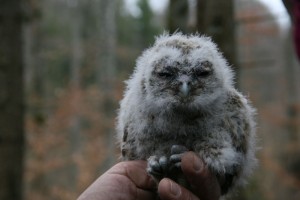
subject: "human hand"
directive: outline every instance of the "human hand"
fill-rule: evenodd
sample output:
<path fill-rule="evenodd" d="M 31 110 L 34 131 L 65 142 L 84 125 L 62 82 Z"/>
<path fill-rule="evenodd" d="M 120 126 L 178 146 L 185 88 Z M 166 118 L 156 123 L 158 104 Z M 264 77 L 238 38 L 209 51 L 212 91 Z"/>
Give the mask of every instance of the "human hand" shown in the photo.
<path fill-rule="evenodd" d="M 117 164 L 110 169 L 101 176 L 90 186 L 81 194 L 78 200 L 122 200 L 138 200 L 136 199 L 145 200 L 151 200 L 155 199 L 155 193 L 156 183 L 152 179 L 146 172 L 147 161 L 127 161 L 125 162 L 121 162 Z"/>
<path fill-rule="evenodd" d="M 181 163 L 181 167 L 184 174 L 190 184 L 192 188 L 192 192 L 179 185 L 173 181 L 169 179 L 165 178 L 161 180 L 158 186 L 158 192 L 161 200 L 187 200 L 185 199 L 192 200 L 218 200 L 221 195 L 221 190 L 218 182 L 216 177 L 212 174 L 210 172 L 201 159 L 193 152 L 188 152 L 183 155 Z"/>
<path fill-rule="evenodd" d="M 148 200 L 155 199 L 157 194 L 155 191 L 156 189 L 156 184 L 151 177 L 147 174 L 146 169 L 147 164 L 146 161 L 127 161 L 118 163 L 101 176 L 88 188 L 82 193 L 78 200 L 111 200 L 109 199 L 117 200 L 122 199 L 131 200 L 135 199 Z M 202 161 L 194 152 L 188 152 L 183 155 L 181 163 L 181 167 L 184 174 L 191 185 L 193 191 L 190 191 L 171 180 L 166 178 L 161 181 L 158 186 L 158 193 L 161 199 L 162 200 L 187 200 L 185 199 L 194 200 L 218 200 L 220 196 L 220 189 L 219 184 L 215 176 L 211 174 Z"/>

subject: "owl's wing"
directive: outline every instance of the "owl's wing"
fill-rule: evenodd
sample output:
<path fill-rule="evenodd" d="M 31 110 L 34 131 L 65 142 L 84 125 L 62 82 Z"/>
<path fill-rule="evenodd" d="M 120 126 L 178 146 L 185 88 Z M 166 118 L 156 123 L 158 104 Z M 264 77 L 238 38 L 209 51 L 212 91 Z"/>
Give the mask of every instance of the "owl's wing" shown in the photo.
<path fill-rule="evenodd" d="M 225 107 L 226 107 L 226 115 L 223 122 L 224 122 L 224 128 L 228 130 L 226 130 L 230 135 L 232 140 L 232 144 L 236 151 L 245 154 L 247 153 L 248 146 L 248 142 L 251 132 L 251 121 L 253 121 L 252 117 L 252 111 L 247 104 L 247 101 L 238 93 L 231 93 Z"/>
<path fill-rule="evenodd" d="M 218 176 L 219 181 L 221 186 L 222 192 L 224 195 L 229 190 L 233 183 L 237 181 L 241 176 L 245 167 L 246 160 L 246 156 L 249 150 L 249 143 L 251 132 L 251 120 L 251 115 L 252 110 L 249 110 L 248 104 L 247 106 L 242 96 L 238 94 L 231 94 L 226 106 L 226 114 L 223 120 L 223 125 L 222 125 L 226 132 L 228 132 L 231 138 L 232 146 L 234 151 L 240 155 L 242 155 L 240 159 L 240 163 L 232 166 L 230 172 L 225 172 L 227 173 Z"/>
<path fill-rule="evenodd" d="M 125 147 L 127 140 L 128 134 L 128 132 L 125 126 L 123 133 L 121 145 L 121 152 L 123 160 L 127 155 L 127 152 Z"/>
<path fill-rule="evenodd" d="M 128 126 L 125 126 L 123 131 L 123 135 L 121 144 L 121 148 L 122 160 L 135 160 L 137 159 L 136 150 L 136 142 L 134 137 L 130 137 L 129 130 Z"/>

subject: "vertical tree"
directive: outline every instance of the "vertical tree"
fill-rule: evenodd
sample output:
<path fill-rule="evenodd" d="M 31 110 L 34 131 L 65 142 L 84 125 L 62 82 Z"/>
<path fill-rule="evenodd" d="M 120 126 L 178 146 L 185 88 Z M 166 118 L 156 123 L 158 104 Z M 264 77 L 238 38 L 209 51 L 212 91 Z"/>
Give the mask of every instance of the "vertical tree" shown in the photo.
<path fill-rule="evenodd" d="M 73 114 L 70 120 L 70 128 L 69 132 L 70 142 L 70 154 L 74 157 L 79 153 L 80 147 L 80 140 L 81 122 L 80 115 L 78 107 L 80 106 L 80 92 L 81 86 L 80 82 L 81 80 L 80 73 L 80 69 L 82 65 L 82 46 L 81 31 L 82 23 L 81 25 L 82 17 L 80 7 L 80 1 L 76 0 L 73 0 L 72 4 L 69 4 L 69 8 L 71 17 L 71 31 L 72 37 L 71 46 L 72 52 L 71 52 L 70 75 L 70 80 L 71 94 L 73 98 L 70 101 Z M 76 183 L 78 175 L 78 171 L 76 163 L 72 163 L 69 170 L 70 180 L 70 186 L 71 190 L 76 191 L 76 187 L 77 183 Z"/>
<path fill-rule="evenodd" d="M 24 109 L 23 104 L 23 80 L 22 37 L 22 15 L 21 4 L 24 3 L 20 0 L 2 0 L 0 8 L 0 90 L 0 162 L 0 199 L 13 199 L 15 200 L 22 199 L 22 181 L 23 159 L 24 141 L 23 118 Z"/>
<path fill-rule="evenodd" d="M 234 66 L 234 70 L 237 71 L 236 60 L 235 38 L 234 19 L 234 0 L 197 0 L 197 23 L 196 27 L 198 31 L 212 37 L 213 41 L 217 43 L 219 47 L 230 64 Z"/>
<path fill-rule="evenodd" d="M 107 152 L 107 157 L 104 168 L 106 168 L 114 163 L 115 151 L 113 122 L 113 118 L 116 107 L 116 103 L 114 100 L 114 87 L 116 71 L 116 56 L 115 58 L 116 50 L 116 29 L 115 25 L 116 5 L 116 1 L 112 1 L 100 0 L 100 4 L 98 8 L 99 20 L 98 25 L 100 25 L 99 30 L 100 43 L 98 43 L 100 49 L 100 53 L 98 61 L 97 66 L 99 66 L 97 81 L 101 88 L 102 93 L 105 97 L 103 105 L 102 104 L 103 112 L 107 117 L 111 119 L 111 127 L 106 130 Z"/>
<path fill-rule="evenodd" d="M 235 40 L 234 17 L 234 0 L 195 0 L 197 5 L 196 14 L 196 23 L 194 24 L 189 23 L 190 18 L 192 13 L 190 8 L 195 5 L 188 5 L 194 2 L 193 1 L 181 0 L 171 0 L 170 3 L 168 25 L 168 27 L 171 33 L 178 30 L 184 33 L 193 32 L 198 32 L 212 37 L 213 41 L 217 43 L 219 47 L 230 64 L 234 66 L 234 70 L 238 73 L 237 71 L 235 53 Z"/>
<path fill-rule="evenodd" d="M 138 44 L 141 49 L 145 49 L 144 48 L 149 46 L 149 44 L 153 43 L 153 35 L 156 35 L 158 32 L 157 27 L 155 27 L 153 23 L 154 15 L 153 11 L 152 11 L 148 0 L 139 0 L 137 4 L 141 11 L 141 13 L 137 20 L 138 34 Z"/>
<path fill-rule="evenodd" d="M 171 33 L 172 33 L 178 30 L 184 33 L 185 33 L 189 32 L 187 24 L 188 24 L 188 14 L 189 10 L 188 1 L 186 0 L 174 0 L 170 1 L 169 9 L 168 28 Z"/>

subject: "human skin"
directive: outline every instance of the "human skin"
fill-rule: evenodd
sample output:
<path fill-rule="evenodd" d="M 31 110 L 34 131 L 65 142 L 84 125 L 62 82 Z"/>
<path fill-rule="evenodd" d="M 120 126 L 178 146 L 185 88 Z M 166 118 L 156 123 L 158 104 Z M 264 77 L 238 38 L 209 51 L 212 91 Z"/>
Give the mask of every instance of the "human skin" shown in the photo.
<path fill-rule="evenodd" d="M 218 200 L 220 196 L 221 192 L 219 184 L 215 176 L 211 174 L 201 159 L 193 152 L 186 152 L 182 158 L 181 167 L 184 174 L 192 187 L 192 191 L 188 190 L 169 179 L 165 178 L 160 181 L 158 186 L 150 176 L 146 173 L 147 162 L 138 160 L 132 161 L 120 162 L 111 168 L 101 176 L 81 194 L 78 200 L 139 200 L 137 199 L 146 200 L 151 200 L 155 199 L 158 191 L 161 200 Z"/>

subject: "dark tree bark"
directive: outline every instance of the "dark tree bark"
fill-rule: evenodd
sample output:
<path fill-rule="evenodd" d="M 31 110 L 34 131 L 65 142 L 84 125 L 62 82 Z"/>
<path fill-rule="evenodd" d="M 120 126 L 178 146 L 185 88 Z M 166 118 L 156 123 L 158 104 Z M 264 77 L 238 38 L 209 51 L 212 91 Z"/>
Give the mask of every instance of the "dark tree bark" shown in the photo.
<path fill-rule="evenodd" d="M 99 0 L 99 6 L 96 11 L 98 12 L 99 20 L 98 22 L 99 26 L 99 38 L 98 48 L 100 48 L 99 60 L 97 60 L 99 68 L 97 75 L 97 81 L 104 96 L 102 107 L 102 111 L 108 118 L 112 119 L 117 105 L 114 100 L 114 96 L 116 71 L 116 56 L 115 58 L 116 50 L 116 28 L 115 23 L 116 1 Z M 115 163 L 115 154 L 114 133 L 114 129 L 109 128 L 104 131 L 106 135 L 106 144 L 107 152 L 106 158 L 104 162 L 103 169 L 107 169 L 107 168 Z"/>
<path fill-rule="evenodd" d="M 170 2 L 168 23 L 168 27 L 171 33 L 178 30 L 184 33 L 195 32 L 206 35 L 212 37 L 213 41 L 216 42 L 226 58 L 233 67 L 238 75 L 238 69 L 236 64 L 235 41 L 234 16 L 234 0 L 196 0 L 196 4 L 197 8 L 195 13 L 192 12 L 195 5 L 189 5 L 193 1 L 181 0 L 172 0 Z M 193 14 L 196 14 L 196 23 L 190 23 L 189 20 L 194 17 Z"/>
<path fill-rule="evenodd" d="M 234 0 L 197 0 L 197 30 L 201 33 L 212 37 L 213 41 L 217 43 L 220 49 L 224 54 L 225 57 L 233 67 L 238 75 L 238 70 L 236 60 L 235 28 L 234 27 Z"/>
<path fill-rule="evenodd" d="M 171 0 L 170 3 L 169 11 L 168 24 L 168 28 L 170 32 L 170 33 L 174 33 L 176 31 L 180 31 L 184 33 L 188 33 L 189 32 L 188 27 L 188 14 L 189 10 L 188 1 L 186 0 Z"/>
<path fill-rule="evenodd" d="M 80 104 L 80 98 L 78 92 L 81 88 L 81 78 L 80 71 L 82 64 L 83 53 L 82 48 L 82 37 L 81 39 L 82 27 L 81 2 L 78 0 L 73 1 L 73 5 L 69 7 L 71 19 L 72 47 L 71 61 L 70 72 L 71 72 L 70 77 L 70 83 L 72 95 L 73 98 L 70 101 L 72 106 L 73 114 L 71 117 L 71 121 L 69 133 L 70 133 L 70 154 L 76 156 L 80 151 L 80 143 L 81 139 L 80 135 L 81 129 L 81 120 L 79 111 L 77 109 L 78 104 Z M 67 173 L 70 181 L 68 185 L 75 193 L 77 188 L 76 189 L 78 174 L 78 168 L 77 164 L 72 162 L 70 165 Z"/>
<path fill-rule="evenodd" d="M 15 200 L 22 199 L 22 183 L 24 139 L 23 121 L 24 116 L 23 95 L 23 77 L 22 40 L 22 21 L 21 0 L 2 0 L 0 8 L 0 90 L 0 164 L 0 199 L 11 199 Z"/>

